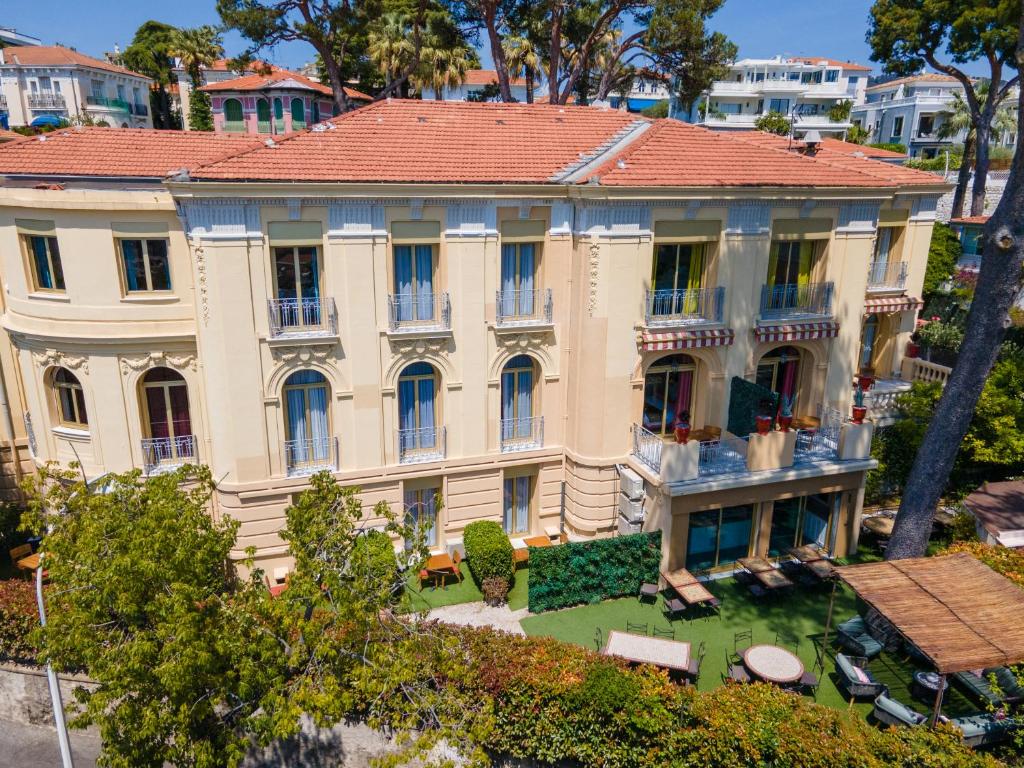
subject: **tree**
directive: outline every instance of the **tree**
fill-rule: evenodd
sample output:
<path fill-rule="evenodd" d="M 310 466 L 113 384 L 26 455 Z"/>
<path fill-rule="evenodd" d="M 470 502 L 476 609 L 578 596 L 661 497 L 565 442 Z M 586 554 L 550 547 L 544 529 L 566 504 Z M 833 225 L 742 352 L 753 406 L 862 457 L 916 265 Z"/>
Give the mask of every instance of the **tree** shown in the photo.
<path fill-rule="evenodd" d="M 941 284 L 952 277 L 956 270 L 956 265 L 962 253 L 962 247 L 957 234 L 950 225 L 940 222 L 935 222 L 929 246 L 928 257 L 922 291 L 922 297 L 927 305 L 931 298 L 936 292 Z"/>
<path fill-rule="evenodd" d="M 857 123 L 853 123 L 846 133 L 845 140 L 848 142 L 856 144 L 864 144 L 869 137 L 869 132 Z"/>
<path fill-rule="evenodd" d="M 876 0 L 870 11 L 870 27 L 867 39 L 872 49 L 872 59 L 882 63 L 887 73 L 902 75 L 917 74 L 925 64 L 961 82 L 974 130 L 975 154 L 975 174 L 971 202 L 971 215 L 984 214 L 986 180 L 989 167 L 989 145 L 994 117 L 998 106 L 1018 82 L 1020 72 L 1003 81 L 1005 69 L 1019 70 L 1015 50 L 1022 9 L 1018 0 Z M 961 65 L 984 59 L 988 64 L 990 82 L 996 85 L 985 94 L 979 93 L 977 81 L 965 72 Z"/>
<path fill-rule="evenodd" d="M 925 553 L 936 505 L 952 471 L 957 452 L 967 431 L 1010 322 L 1009 312 L 1021 288 L 1024 251 L 1024 143 L 1018 142 L 1003 196 L 983 231 L 981 241 L 983 245 L 981 266 L 966 322 L 963 345 L 927 430 L 907 482 L 886 556 L 890 559 L 919 556 Z M 978 140 L 976 153 L 980 163 L 987 150 L 987 133 L 992 114 L 993 89 L 980 122 L 974 122 Z M 1016 9 L 1017 43 L 1014 65 L 1019 68 L 1024 62 L 1024 2 L 1018 0 L 1012 5 Z M 1024 133 L 1024 92 L 1020 92 L 1017 105 L 1018 135 Z M 999 11 L 1009 13 L 1006 4 L 1000 4 Z"/>
<path fill-rule="evenodd" d="M 791 131 L 791 123 L 788 117 L 777 111 L 771 111 L 758 117 L 754 124 L 755 129 L 757 130 L 782 136 L 789 136 Z"/>
<path fill-rule="evenodd" d="M 156 21 L 151 20 L 144 23 L 138 28 L 132 41 L 123 54 L 124 66 L 149 77 L 154 81 L 155 89 L 150 92 L 150 105 L 153 113 L 154 127 L 164 129 L 179 128 L 180 124 L 175 118 L 168 89 L 173 79 L 174 58 L 172 54 L 174 34 L 177 30 L 173 26 Z"/>
<path fill-rule="evenodd" d="M 533 103 L 535 85 L 541 74 L 543 64 L 542 57 L 534 40 L 528 34 L 508 38 L 502 42 L 508 67 L 511 77 L 524 77 L 526 90 L 526 103 Z"/>
<path fill-rule="evenodd" d="M 204 85 L 203 69 L 210 66 L 224 54 L 220 32 L 212 26 L 203 26 L 198 28 L 174 30 L 171 40 L 170 53 L 180 59 L 181 65 L 189 76 L 192 87 L 188 120 L 190 129 L 198 131 L 212 131 L 214 127 L 209 95 L 199 89 Z"/>
<path fill-rule="evenodd" d="M 393 11 L 383 15 L 379 23 L 373 27 L 368 36 L 368 55 L 383 76 L 386 84 L 393 82 L 400 77 L 415 53 L 412 43 L 409 38 L 409 32 L 411 25 L 407 16 L 401 12 Z"/>

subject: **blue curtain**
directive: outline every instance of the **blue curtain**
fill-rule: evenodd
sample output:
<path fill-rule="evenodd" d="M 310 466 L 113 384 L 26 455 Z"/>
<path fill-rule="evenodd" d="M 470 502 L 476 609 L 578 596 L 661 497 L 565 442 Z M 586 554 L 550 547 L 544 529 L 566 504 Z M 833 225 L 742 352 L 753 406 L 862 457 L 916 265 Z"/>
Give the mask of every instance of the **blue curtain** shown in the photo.
<path fill-rule="evenodd" d="M 519 311 L 521 315 L 529 317 L 534 313 L 534 294 L 535 246 L 531 243 L 524 243 L 519 246 L 519 284 L 520 294 Z"/>
<path fill-rule="evenodd" d="M 418 309 L 416 319 L 421 321 L 434 319 L 433 282 L 433 249 L 431 245 L 417 245 L 415 249 L 416 263 L 416 289 Z"/>
<path fill-rule="evenodd" d="M 306 422 L 305 393 L 302 389 L 294 389 L 286 391 L 286 396 L 288 412 L 289 440 L 294 441 L 292 454 L 293 462 L 298 463 L 305 463 L 308 459 L 307 445 L 306 441 L 309 435 Z"/>
<path fill-rule="evenodd" d="M 690 516 L 687 547 L 686 568 L 697 569 L 715 566 L 718 529 L 718 510 L 694 514 Z"/>
<path fill-rule="evenodd" d="M 45 237 L 32 237 L 31 242 L 33 253 L 36 263 L 36 270 L 39 287 L 50 289 L 54 288 L 53 277 L 51 274 L 47 258 L 46 241 Z"/>
<path fill-rule="evenodd" d="M 504 481 L 503 498 L 503 526 L 506 533 L 510 534 L 514 532 L 513 525 L 513 509 L 514 487 L 514 479 L 510 478 Z"/>
<path fill-rule="evenodd" d="M 880 263 L 887 263 L 889 256 L 891 241 L 892 228 L 888 227 L 880 227 L 878 230 L 878 239 L 875 262 Z"/>
<path fill-rule="evenodd" d="M 515 414 L 515 373 L 511 372 L 506 372 L 502 374 L 502 439 L 509 439 L 514 433 L 512 420 Z"/>
<path fill-rule="evenodd" d="M 530 436 L 532 409 L 532 399 L 533 377 L 532 371 L 526 370 L 517 373 L 517 428 L 517 437 L 526 438 Z"/>
<path fill-rule="evenodd" d="M 129 291 L 135 291 L 140 289 L 137 269 L 141 262 L 141 240 L 121 240 L 122 253 L 127 287 Z"/>
<path fill-rule="evenodd" d="M 516 306 L 515 292 L 518 286 L 516 276 L 516 246 L 512 244 L 504 244 L 501 250 L 501 289 L 502 293 L 501 308 L 501 314 L 507 317 L 515 314 Z"/>
<path fill-rule="evenodd" d="M 420 448 L 433 448 L 436 444 L 436 439 L 434 419 L 434 406 L 435 396 L 433 379 L 421 379 L 418 383 L 419 417 L 420 437 Z"/>
<path fill-rule="evenodd" d="M 328 401 L 326 385 L 308 388 L 310 425 L 308 429 L 312 443 L 312 454 L 311 458 L 317 461 L 323 461 L 329 459 L 329 442 L 327 405 Z"/>
<path fill-rule="evenodd" d="M 529 490 L 530 476 L 515 477 L 516 487 L 516 532 L 524 532 L 528 530 L 529 522 L 528 518 L 529 510 Z"/>
<path fill-rule="evenodd" d="M 437 492 L 437 489 L 430 489 L 420 492 L 423 500 L 420 515 L 417 521 L 418 526 L 430 525 L 425 541 L 428 546 L 436 546 L 437 542 L 437 530 L 436 507 L 435 501 Z"/>
<path fill-rule="evenodd" d="M 413 319 L 412 308 L 413 287 L 412 283 L 413 273 L 412 250 L 410 246 L 394 246 L 395 293 L 397 300 L 397 321 L 408 321 Z"/>
<path fill-rule="evenodd" d="M 404 451 L 414 446 L 414 438 L 409 430 L 415 429 L 415 382 L 411 380 L 399 380 L 399 427 L 402 431 L 400 438 L 400 448 Z"/>

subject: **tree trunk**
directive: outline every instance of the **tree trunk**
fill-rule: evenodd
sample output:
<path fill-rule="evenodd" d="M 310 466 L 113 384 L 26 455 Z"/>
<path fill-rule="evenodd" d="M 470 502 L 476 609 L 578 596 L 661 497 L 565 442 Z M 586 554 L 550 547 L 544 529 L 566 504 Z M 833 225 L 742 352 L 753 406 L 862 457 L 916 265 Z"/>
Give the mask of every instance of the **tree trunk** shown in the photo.
<path fill-rule="evenodd" d="M 561 27 L 563 14 L 562 5 L 558 0 L 552 3 L 552 17 L 549 50 L 548 81 L 548 96 L 550 105 L 558 103 L 559 97 L 559 72 L 561 65 Z"/>
<path fill-rule="evenodd" d="M 530 104 L 534 103 L 534 77 L 532 71 L 528 70 L 525 75 L 526 85 L 526 103 Z"/>
<path fill-rule="evenodd" d="M 984 214 L 987 177 L 989 166 L 989 145 L 991 133 L 991 116 L 987 110 L 983 113 L 981 123 L 976 127 L 974 177 L 971 201 L 971 215 L 976 216 Z"/>
<path fill-rule="evenodd" d="M 324 55 L 323 51 L 320 51 L 322 59 L 324 63 L 332 90 L 333 101 L 339 112 L 343 114 L 351 109 L 351 104 L 345 92 L 344 85 L 341 79 L 340 70 L 336 60 L 330 55 Z"/>
<path fill-rule="evenodd" d="M 977 403 L 988 375 L 996 359 L 1009 321 L 1008 312 L 1020 290 L 1024 252 L 1024 143 L 1018 142 L 1005 192 L 995 212 L 984 229 L 982 259 L 975 294 L 969 311 L 960 354 L 932 417 L 908 478 L 886 556 L 888 560 L 923 556 L 926 551 L 935 509 L 947 482 L 962 440 L 968 429 Z M 976 151 L 979 157 L 979 172 L 987 165 L 987 130 L 984 136 L 978 135 Z M 1018 102 L 1018 137 L 1024 132 L 1024 96 Z M 1022 19 L 1017 56 L 1024 52 L 1024 23 Z"/>
<path fill-rule="evenodd" d="M 513 101 L 510 85 L 508 67 L 501 38 L 497 28 L 497 0 L 489 0 L 483 4 L 483 15 L 493 61 L 497 76 L 500 95 L 503 102 L 508 103 Z"/>
<path fill-rule="evenodd" d="M 967 189 L 970 179 L 975 140 L 973 129 L 967 131 L 961 165 L 958 173 L 957 184 L 953 197 L 951 218 L 959 218 L 963 216 L 963 212 Z"/>

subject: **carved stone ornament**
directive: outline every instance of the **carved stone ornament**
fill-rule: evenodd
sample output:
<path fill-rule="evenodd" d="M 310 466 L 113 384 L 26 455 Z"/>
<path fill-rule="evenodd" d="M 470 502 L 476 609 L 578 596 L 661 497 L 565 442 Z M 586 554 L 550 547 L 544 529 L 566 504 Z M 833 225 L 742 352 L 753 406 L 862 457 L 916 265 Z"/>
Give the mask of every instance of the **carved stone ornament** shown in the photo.
<path fill-rule="evenodd" d="M 423 355 L 427 353 L 441 354 L 449 352 L 450 337 L 444 336 L 404 338 L 397 336 L 391 336 L 390 341 L 394 352 L 398 354 L 410 354 Z"/>
<path fill-rule="evenodd" d="M 333 345 L 297 345 L 293 346 L 271 346 L 272 357 L 278 362 L 287 363 L 300 362 L 298 363 L 323 362 L 331 356 Z"/>
<path fill-rule="evenodd" d="M 172 354 L 161 352 L 150 352 L 152 353 L 135 356 L 121 357 L 120 364 L 122 375 L 127 375 L 133 371 L 139 371 L 155 367 L 168 367 L 180 370 L 187 368 L 193 371 L 197 371 L 197 360 L 195 355 L 187 353 L 181 354 Z"/>
<path fill-rule="evenodd" d="M 589 285 L 588 308 L 588 316 L 593 317 L 597 304 L 597 292 L 599 284 L 600 268 L 600 247 L 596 242 L 592 242 L 589 248 Z"/>
<path fill-rule="evenodd" d="M 541 346 L 549 342 L 551 333 L 550 329 L 523 329 L 519 334 L 501 334 L 497 336 L 497 343 L 499 348 L 505 350 L 524 350 L 534 347 Z"/>
<path fill-rule="evenodd" d="M 47 349 L 43 351 L 34 351 L 32 354 L 34 360 L 38 366 L 44 368 L 52 366 L 58 366 L 76 370 L 81 369 L 83 373 L 88 374 L 89 370 L 88 365 L 88 358 L 85 356 L 67 355 L 66 353 L 52 349 Z"/>

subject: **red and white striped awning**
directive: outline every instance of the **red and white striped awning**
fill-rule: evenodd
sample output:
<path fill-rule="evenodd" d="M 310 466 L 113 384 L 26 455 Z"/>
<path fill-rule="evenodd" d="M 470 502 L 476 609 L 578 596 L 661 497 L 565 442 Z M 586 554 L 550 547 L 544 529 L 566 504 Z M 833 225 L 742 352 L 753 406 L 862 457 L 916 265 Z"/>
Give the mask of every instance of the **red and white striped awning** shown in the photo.
<path fill-rule="evenodd" d="M 924 304 L 922 300 L 918 298 L 910 296 L 897 296 L 893 297 L 886 297 L 868 298 L 865 303 L 864 314 L 891 313 L 920 309 Z"/>
<path fill-rule="evenodd" d="M 834 337 L 838 334 L 839 324 L 835 321 L 817 321 L 800 323 L 769 325 L 758 325 L 754 330 L 756 339 L 761 342 L 795 341 L 830 338 Z"/>
<path fill-rule="evenodd" d="M 729 328 L 714 328 L 712 329 L 685 329 L 662 332 L 645 331 L 641 332 L 640 346 L 643 351 L 660 351 L 712 347 L 730 345 L 734 342 L 734 331 Z"/>

